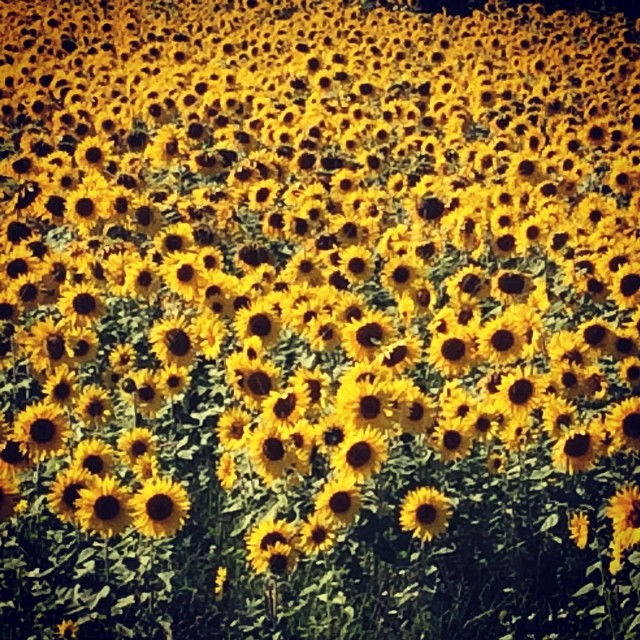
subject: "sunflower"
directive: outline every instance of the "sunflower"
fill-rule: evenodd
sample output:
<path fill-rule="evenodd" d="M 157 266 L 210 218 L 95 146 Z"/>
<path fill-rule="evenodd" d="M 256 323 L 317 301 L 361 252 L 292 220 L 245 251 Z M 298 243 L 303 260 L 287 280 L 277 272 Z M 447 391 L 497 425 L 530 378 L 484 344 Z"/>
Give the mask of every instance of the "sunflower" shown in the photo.
<path fill-rule="evenodd" d="M 351 429 L 341 421 L 336 413 L 330 413 L 319 420 L 315 425 L 316 437 L 319 452 L 326 455 L 332 455 L 333 453 L 345 439 L 347 434 Z"/>
<path fill-rule="evenodd" d="M 230 491 L 237 482 L 238 478 L 235 461 L 232 453 L 228 452 L 224 452 L 220 457 L 220 459 L 216 467 L 216 477 L 217 477 L 221 487 L 226 491 Z"/>
<path fill-rule="evenodd" d="M 448 521 L 451 515 L 451 503 L 443 494 L 433 487 L 420 487 L 409 492 L 404 498 L 400 507 L 400 525 L 403 531 L 411 531 L 413 537 L 417 537 L 423 542 L 428 542 L 444 532 L 448 525 Z"/>
<path fill-rule="evenodd" d="M 267 485 L 282 477 L 292 462 L 292 452 L 287 443 L 286 437 L 277 426 L 270 424 L 262 424 L 251 433 L 248 440 L 248 451 L 255 468 Z"/>
<path fill-rule="evenodd" d="M 111 537 L 123 532 L 128 526 L 130 522 L 129 503 L 129 494 L 128 490 L 119 485 L 116 479 L 111 475 L 104 478 L 98 478 L 86 488 L 79 489 L 79 496 L 75 501 L 77 517 L 81 527 L 86 532 L 99 534 L 106 538 Z"/>
<path fill-rule="evenodd" d="M 500 316 L 493 318 L 481 327 L 477 339 L 479 356 L 489 363 L 494 364 L 500 364 L 512 362 L 518 358 L 522 352 L 524 342 L 519 323 L 506 311 Z"/>
<path fill-rule="evenodd" d="M 396 374 L 400 374 L 404 372 L 408 369 L 412 369 L 421 360 L 422 341 L 418 336 L 412 335 L 408 335 L 387 345 L 379 355 L 377 359 L 380 364 L 386 369 Z"/>
<path fill-rule="evenodd" d="M 620 309 L 636 309 L 640 304 L 640 265 L 637 260 L 634 263 L 622 265 L 613 276 L 613 283 L 611 293 L 614 300 Z"/>
<path fill-rule="evenodd" d="M 277 576 L 283 575 L 292 571 L 298 559 L 299 555 L 295 547 L 290 545 L 277 542 L 267 549 L 264 554 L 264 561 L 270 573 Z"/>
<path fill-rule="evenodd" d="M 381 311 L 369 310 L 360 319 L 351 321 L 342 328 L 343 345 L 348 357 L 353 360 L 358 361 L 375 359 L 379 354 L 382 348 L 396 337 L 390 319 Z"/>
<path fill-rule="evenodd" d="M 97 333 L 88 327 L 71 329 L 67 333 L 66 345 L 68 358 L 71 363 L 78 365 L 84 364 L 95 359 L 97 355 L 97 349 L 99 343 Z"/>
<path fill-rule="evenodd" d="M 378 429 L 384 429 L 388 427 L 394 414 L 391 391 L 389 384 L 381 380 L 370 382 L 367 378 L 360 382 L 352 382 L 344 377 L 336 398 L 336 413 L 345 424 L 358 428 L 371 427 Z"/>
<path fill-rule="evenodd" d="M 122 293 L 123 296 L 147 300 L 160 288 L 161 279 L 158 273 L 158 267 L 150 257 L 140 258 L 135 256 L 128 261 Z"/>
<path fill-rule="evenodd" d="M 525 418 L 533 410 L 541 405 L 543 397 L 542 393 L 545 388 L 545 376 L 535 372 L 529 367 L 525 368 L 521 367 L 502 377 L 494 402 L 494 409 L 498 412 L 521 419 Z"/>
<path fill-rule="evenodd" d="M 152 477 L 143 483 L 142 487 L 131 497 L 130 504 L 134 527 L 144 536 L 159 538 L 172 536 L 183 526 L 190 508 L 190 502 L 185 489 L 179 484 L 168 478 Z"/>
<path fill-rule="evenodd" d="M 57 637 L 63 640 L 76 640 L 79 627 L 78 622 L 71 620 L 64 620 L 56 626 Z"/>
<path fill-rule="evenodd" d="M 309 405 L 309 394 L 306 385 L 299 383 L 297 387 L 289 387 L 280 391 L 273 391 L 266 396 L 261 406 L 261 418 L 265 423 L 272 424 L 279 428 L 285 428 L 294 426 L 302 417 L 306 411 Z"/>
<path fill-rule="evenodd" d="M 146 453 L 137 457 L 132 468 L 134 475 L 139 482 L 144 482 L 159 475 L 159 463 L 157 457 L 151 453 Z"/>
<path fill-rule="evenodd" d="M 93 427 L 103 426 L 109 422 L 113 415 L 112 405 L 110 397 L 107 391 L 97 385 L 92 384 L 84 388 L 78 397 L 75 408 L 75 414 L 86 426 Z"/>
<path fill-rule="evenodd" d="M 506 468 L 506 461 L 505 457 L 501 453 L 493 452 L 487 456 L 486 465 L 488 470 L 491 475 L 496 475 L 505 472 Z"/>
<path fill-rule="evenodd" d="M 618 365 L 618 378 L 626 385 L 634 389 L 640 387 L 640 358 L 636 357 L 621 361 Z"/>
<path fill-rule="evenodd" d="M 237 406 L 224 411 L 219 417 L 216 428 L 217 435 L 220 442 L 224 448 L 230 451 L 241 449 L 245 445 L 250 432 L 250 427 L 253 421 L 252 415 Z"/>
<path fill-rule="evenodd" d="M 576 472 L 586 471 L 592 468 L 595 464 L 599 452 L 600 444 L 598 435 L 583 428 L 579 428 L 568 432 L 561 436 L 554 445 L 552 451 L 552 459 L 555 467 L 571 475 Z"/>
<path fill-rule="evenodd" d="M 328 392 L 330 388 L 330 377 L 320 369 L 317 365 L 314 369 L 309 369 L 301 367 L 295 370 L 289 381 L 291 385 L 295 388 L 302 384 L 306 389 L 308 393 L 309 403 L 307 410 L 307 415 L 314 414 L 319 410 L 324 408 L 328 401 Z"/>
<path fill-rule="evenodd" d="M 315 498 L 315 508 L 319 517 L 337 527 L 344 526 L 352 522 L 360 508 L 361 504 L 360 493 L 353 478 L 337 478 L 326 482 Z"/>
<path fill-rule="evenodd" d="M 16 510 L 16 507 L 21 498 L 19 487 L 14 475 L 4 470 L 0 470 L 0 522 L 7 520 L 13 516 Z"/>
<path fill-rule="evenodd" d="M 446 376 L 455 376 L 461 374 L 471 367 L 475 359 L 475 343 L 470 332 L 464 327 L 457 325 L 450 332 L 444 333 L 437 332 L 433 335 L 429 345 L 428 360 L 433 367 Z"/>
<path fill-rule="evenodd" d="M 151 430 L 145 427 L 135 427 L 119 435 L 117 446 L 124 463 L 131 467 L 133 467 L 139 457 L 145 454 L 154 454 L 156 450 L 156 439 Z"/>
<path fill-rule="evenodd" d="M 62 291 L 58 304 L 58 307 L 64 319 L 65 323 L 75 327 L 83 328 L 92 326 L 98 321 L 104 312 L 104 305 L 97 289 L 94 285 L 87 283 L 82 283 L 77 285 L 65 286 Z"/>
<path fill-rule="evenodd" d="M 577 426 L 577 408 L 575 404 L 562 397 L 550 395 L 546 398 L 543 409 L 542 416 L 542 425 L 549 437 L 555 440 L 560 437 L 573 428 Z"/>
<path fill-rule="evenodd" d="M 328 551 L 336 544 L 336 536 L 334 528 L 330 522 L 324 520 L 319 514 L 315 513 L 309 516 L 302 524 L 296 540 L 297 547 L 304 553 L 310 555 L 314 555 Z"/>
<path fill-rule="evenodd" d="M 43 385 L 43 391 L 46 401 L 61 406 L 69 406 L 74 400 L 77 389 L 77 374 L 64 364 L 56 368 L 46 379 Z"/>
<path fill-rule="evenodd" d="M 149 339 L 152 349 L 163 365 L 172 364 L 183 366 L 188 366 L 193 360 L 196 354 L 195 350 L 197 343 L 192 329 L 184 318 L 168 318 L 154 324 L 149 331 Z"/>
<path fill-rule="evenodd" d="M 37 372 L 47 371 L 68 361 L 66 340 L 67 336 L 65 328 L 61 322 L 54 322 L 50 317 L 43 320 L 37 321 L 31 326 L 28 334 L 24 334 L 24 345 L 33 369 Z"/>
<path fill-rule="evenodd" d="M 70 434 L 69 421 L 60 408 L 49 403 L 40 402 L 31 405 L 19 413 L 15 420 L 14 430 L 16 439 L 20 442 L 21 451 L 27 454 L 31 460 L 36 461 L 59 454 L 62 450 L 67 439 Z"/>
<path fill-rule="evenodd" d="M 110 445 L 100 440 L 94 438 L 81 441 L 74 451 L 71 465 L 71 469 L 80 471 L 84 470 L 94 475 L 102 477 L 113 472 L 113 450 Z"/>
<path fill-rule="evenodd" d="M 610 498 L 608 505 L 605 510 L 605 515 L 612 520 L 613 532 L 613 539 L 623 550 L 628 549 L 640 542 L 640 487 L 630 484 L 620 489 L 614 496 Z"/>
<path fill-rule="evenodd" d="M 640 397 L 630 397 L 608 408 L 608 414 L 606 418 L 605 425 L 606 429 L 613 435 L 615 446 L 633 450 L 640 451 Z"/>
<path fill-rule="evenodd" d="M 110 353 L 108 359 L 109 364 L 113 371 L 121 375 L 128 373 L 135 365 L 136 361 L 136 353 L 135 348 L 132 344 L 126 343 L 123 343 L 116 345 Z"/>
<path fill-rule="evenodd" d="M 236 396 L 243 399 L 248 406 L 255 408 L 259 407 L 264 399 L 272 390 L 277 388 L 280 371 L 274 364 L 266 360 L 258 359 L 250 360 L 243 352 L 227 356 L 225 364 L 227 371 L 227 376 Z"/>
<path fill-rule="evenodd" d="M 223 596 L 229 584 L 228 573 L 227 568 L 223 566 L 219 566 L 216 571 L 215 581 L 214 588 L 214 595 L 216 600 L 220 600 Z"/>
<path fill-rule="evenodd" d="M 583 549 L 587 546 L 589 534 L 589 518 L 584 512 L 580 511 L 573 514 L 570 519 L 569 524 L 569 538 L 577 545 L 579 549 Z"/>
<path fill-rule="evenodd" d="M 162 368 L 158 373 L 159 386 L 163 394 L 168 397 L 178 396 L 184 392 L 189 385 L 191 378 L 188 367 L 183 367 L 175 364 L 171 364 Z"/>
<path fill-rule="evenodd" d="M 403 432 L 413 434 L 424 434 L 430 432 L 433 424 L 433 403 L 430 398 L 409 380 L 400 380 L 396 386 L 396 395 L 399 403 L 398 412 L 398 420 Z"/>
<path fill-rule="evenodd" d="M 192 329 L 197 339 L 199 350 L 204 358 L 208 360 L 215 360 L 219 354 L 226 331 L 226 327 L 214 312 L 208 311 L 197 316 L 192 325 Z"/>
<path fill-rule="evenodd" d="M 161 409 L 164 401 L 164 397 L 160 387 L 160 371 L 152 368 L 146 368 L 132 372 L 129 378 L 135 386 L 135 394 L 133 398 L 135 402 L 136 409 L 142 414 L 148 417 L 155 417 L 156 413 Z"/>
<path fill-rule="evenodd" d="M 341 477 L 352 477 L 358 482 L 363 482 L 372 475 L 379 472 L 387 457 L 387 443 L 382 435 L 370 428 L 352 430 L 347 437 L 331 457 L 331 465 Z"/>
<path fill-rule="evenodd" d="M 70 469 L 63 472 L 59 472 L 50 486 L 48 498 L 51 510 L 56 514 L 61 521 L 74 524 L 77 522 L 77 501 L 80 496 L 80 490 L 88 488 L 93 481 L 93 475 L 85 469 Z"/>
<path fill-rule="evenodd" d="M 408 255 L 389 258 L 385 264 L 381 271 L 380 278 L 382 286 L 395 295 L 400 295 L 404 292 L 412 288 L 422 269 L 416 258 Z"/>
<path fill-rule="evenodd" d="M 462 417 L 450 420 L 445 420 L 437 423 L 435 430 L 431 436 L 431 441 L 433 445 L 438 451 L 443 461 L 447 462 L 456 461 L 465 457 L 470 453 L 470 449 L 472 444 L 472 440 L 469 427 Z"/>
<path fill-rule="evenodd" d="M 295 528 L 289 523 L 283 520 L 277 520 L 268 516 L 262 520 L 256 525 L 246 534 L 245 539 L 249 562 L 256 573 L 261 573 L 266 571 L 269 566 L 269 557 L 268 552 L 276 545 L 288 545 L 292 544 L 296 534 Z"/>
<path fill-rule="evenodd" d="M 172 292 L 176 293 L 190 303 L 200 298 L 202 292 L 206 286 L 206 275 L 203 268 L 199 262 L 197 253 L 193 252 L 177 252 L 165 256 L 164 260 L 160 268 L 160 272 L 167 286 Z"/>
<path fill-rule="evenodd" d="M 239 340 L 241 341 L 254 336 L 260 338 L 265 346 L 269 346 L 276 342 L 279 336 L 281 327 L 281 322 L 278 314 L 274 312 L 273 305 L 264 300 L 259 302 L 252 303 L 248 308 L 243 308 L 236 312 L 234 323 L 235 330 Z"/>
<path fill-rule="evenodd" d="M 355 244 L 348 246 L 341 251 L 339 257 L 342 270 L 351 283 L 358 283 L 367 281 L 373 274 L 375 265 L 371 251 L 364 246 Z"/>
<path fill-rule="evenodd" d="M 515 271 L 505 270 L 501 270 L 493 276 L 491 286 L 491 296 L 506 306 L 518 302 L 525 302 L 534 288 L 535 284 L 528 275 Z"/>

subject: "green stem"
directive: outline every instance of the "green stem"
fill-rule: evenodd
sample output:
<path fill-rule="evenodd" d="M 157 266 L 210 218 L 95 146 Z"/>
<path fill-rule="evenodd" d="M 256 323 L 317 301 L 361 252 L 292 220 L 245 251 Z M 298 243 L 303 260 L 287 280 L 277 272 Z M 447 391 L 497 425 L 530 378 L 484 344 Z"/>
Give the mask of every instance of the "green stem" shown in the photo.
<path fill-rule="evenodd" d="M 109 555 L 108 543 L 109 539 L 108 537 L 105 537 L 103 541 L 103 558 L 104 564 L 105 584 L 109 585 L 110 583 Z"/>

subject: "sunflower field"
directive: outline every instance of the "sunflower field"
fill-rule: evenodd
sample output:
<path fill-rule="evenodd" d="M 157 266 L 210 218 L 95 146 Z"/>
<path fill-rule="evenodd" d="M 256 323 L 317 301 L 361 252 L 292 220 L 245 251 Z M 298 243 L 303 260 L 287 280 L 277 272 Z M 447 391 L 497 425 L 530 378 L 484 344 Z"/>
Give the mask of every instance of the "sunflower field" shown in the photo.
<path fill-rule="evenodd" d="M 411 640 L 632 640 L 640 635 L 640 25 L 620 14 L 555 11 L 494 0 L 462 17 L 416 10 L 414 4 L 309 0 L 58 0 L 14 0 L 0 4 L 0 513 L 0 639 Z"/>

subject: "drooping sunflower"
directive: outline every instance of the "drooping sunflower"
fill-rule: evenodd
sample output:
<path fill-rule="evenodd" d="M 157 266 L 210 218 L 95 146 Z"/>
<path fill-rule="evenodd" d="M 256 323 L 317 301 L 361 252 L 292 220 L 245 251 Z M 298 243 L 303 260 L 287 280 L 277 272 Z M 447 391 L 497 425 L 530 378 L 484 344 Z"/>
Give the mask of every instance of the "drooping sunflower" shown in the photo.
<path fill-rule="evenodd" d="M 451 512 L 451 503 L 441 492 L 432 487 L 419 487 L 406 495 L 400 506 L 400 525 L 403 531 L 411 531 L 413 537 L 417 537 L 423 542 L 429 542 L 435 537 L 443 533 L 447 527 Z"/>
<path fill-rule="evenodd" d="M 0 470 L 0 523 L 10 518 L 14 515 L 17 505 L 21 498 L 18 484 L 14 475 L 4 470 Z"/>
<path fill-rule="evenodd" d="M 487 469 L 491 475 L 496 475 L 504 472 L 506 468 L 506 461 L 505 457 L 501 453 L 493 452 L 487 456 L 486 463 Z"/>
<path fill-rule="evenodd" d="M 96 438 L 92 438 L 81 441 L 76 448 L 73 454 L 71 469 L 76 470 L 84 470 L 94 475 L 104 477 L 112 473 L 113 469 L 113 448 L 107 443 Z"/>
<path fill-rule="evenodd" d="M 325 483 L 321 490 L 317 495 L 315 499 L 315 508 L 320 518 L 331 523 L 335 526 L 344 526 L 352 522 L 360 508 L 361 504 L 360 493 L 356 485 L 354 478 L 336 478 Z"/>
<path fill-rule="evenodd" d="M 267 549 L 264 554 L 266 566 L 271 574 L 278 576 L 283 575 L 292 571 L 298 559 L 299 553 L 293 545 L 277 542 Z"/>
<path fill-rule="evenodd" d="M 396 374 L 399 374 L 414 367 L 420 361 L 422 346 L 422 342 L 418 336 L 412 335 L 408 335 L 391 343 L 385 347 L 378 357 L 378 361 L 383 367 Z"/>
<path fill-rule="evenodd" d="M 133 465 L 132 469 L 137 481 L 144 482 L 159 475 L 160 472 L 158 459 L 153 453 L 146 453 L 137 457 Z"/>
<path fill-rule="evenodd" d="M 131 498 L 130 505 L 133 518 L 133 525 L 142 535 L 158 538 L 172 536 L 183 526 L 190 508 L 190 501 L 184 487 L 169 478 L 153 477 L 143 483 L 140 489 Z"/>
<path fill-rule="evenodd" d="M 398 412 L 398 420 L 404 433 L 419 434 L 426 434 L 431 430 L 433 423 L 433 401 L 417 387 L 408 380 L 400 380 L 396 386 L 396 393 L 399 405 Z"/>
<path fill-rule="evenodd" d="M 37 372 L 49 370 L 67 361 L 67 334 L 61 322 L 55 322 L 50 318 L 46 318 L 40 321 L 36 321 L 31 327 L 28 334 L 24 335 L 23 342 L 33 369 Z"/>
<path fill-rule="evenodd" d="M 123 532 L 129 526 L 131 518 L 129 510 L 129 491 L 120 485 L 112 475 L 104 478 L 98 478 L 86 488 L 79 489 L 79 496 L 76 501 L 76 515 L 82 529 L 87 532 L 99 534 L 107 538 L 111 537 Z"/>
<path fill-rule="evenodd" d="M 587 546 L 589 534 L 589 518 L 584 512 L 580 511 L 573 514 L 570 519 L 569 524 L 569 538 L 577 545 L 579 549 L 583 549 Z"/>
<path fill-rule="evenodd" d="M 219 566 L 216 571 L 215 581 L 214 588 L 214 594 L 216 599 L 220 600 L 223 596 L 228 587 L 229 583 L 228 574 L 228 569 L 223 566 Z"/>
<path fill-rule="evenodd" d="M 193 360 L 196 354 L 195 348 L 197 344 L 188 322 L 183 318 L 168 318 L 154 324 L 149 333 L 149 341 L 155 354 L 163 364 L 176 364 L 180 366 L 188 366 Z"/>
<path fill-rule="evenodd" d="M 238 479 L 238 475 L 235 462 L 235 459 L 232 453 L 227 451 L 222 454 L 216 467 L 216 476 L 222 488 L 226 491 L 230 491 L 236 483 Z"/>
<path fill-rule="evenodd" d="M 370 428 L 352 430 L 345 440 L 331 456 L 331 465 L 341 477 L 352 477 L 358 482 L 362 482 L 380 470 L 387 457 L 387 444 L 382 434 Z"/>
<path fill-rule="evenodd" d="M 57 406 L 43 401 L 29 406 L 18 414 L 15 420 L 14 431 L 16 439 L 20 442 L 20 447 L 23 453 L 27 454 L 31 460 L 36 461 L 56 455 L 61 452 L 70 432 L 68 419 Z"/>
<path fill-rule="evenodd" d="M 66 344 L 67 354 L 70 364 L 79 365 L 92 361 L 96 358 L 99 341 L 96 332 L 89 327 L 79 328 L 71 329 L 67 332 Z"/>
<path fill-rule="evenodd" d="M 77 285 L 66 286 L 62 288 L 58 306 L 66 324 L 81 328 L 93 326 L 100 318 L 104 312 L 104 305 L 98 289 L 93 285 L 85 282 Z"/>
<path fill-rule="evenodd" d="M 213 360 L 218 357 L 226 331 L 226 327 L 214 312 L 209 310 L 209 311 L 199 314 L 192 324 L 192 328 L 198 340 L 199 350 L 204 358 L 209 360 Z"/>
<path fill-rule="evenodd" d="M 69 470 L 58 473 L 50 487 L 48 497 L 50 508 L 58 517 L 61 521 L 69 523 L 77 523 L 77 501 L 80 496 L 80 490 L 88 488 L 93 480 L 93 476 L 85 469 L 69 469 Z"/>
<path fill-rule="evenodd" d="M 77 622 L 72 620 L 64 620 L 56 626 L 56 632 L 58 637 L 62 640 L 75 640 L 76 637 L 79 630 L 79 626 Z"/>
<path fill-rule="evenodd" d="M 132 372 L 129 378 L 135 386 L 135 391 L 133 397 L 136 408 L 142 414 L 148 417 L 154 417 L 161 408 L 164 401 L 164 395 L 160 387 L 160 371 L 153 368 L 144 368 Z"/>
<path fill-rule="evenodd" d="M 599 453 L 599 438 L 597 434 L 583 428 L 580 428 L 566 433 L 559 438 L 553 447 L 552 452 L 552 459 L 555 467 L 570 474 L 577 472 L 586 471 L 593 467 Z"/>

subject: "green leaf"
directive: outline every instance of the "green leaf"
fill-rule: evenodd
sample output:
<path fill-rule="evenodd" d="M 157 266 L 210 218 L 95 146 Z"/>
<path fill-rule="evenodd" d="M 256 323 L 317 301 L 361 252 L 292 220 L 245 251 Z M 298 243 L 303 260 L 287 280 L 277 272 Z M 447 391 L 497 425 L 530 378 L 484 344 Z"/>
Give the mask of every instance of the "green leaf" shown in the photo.
<path fill-rule="evenodd" d="M 592 583 L 588 583 L 585 585 L 573 594 L 573 597 L 579 597 L 584 595 L 594 590 L 596 586 Z"/>
<path fill-rule="evenodd" d="M 559 521 L 559 515 L 554 513 L 549 515 L 544 521 L 540 529 L 540 532 L 544 532 L 556 526 Z"/>
<path fill-rule="evenodd" d="M 106 597 L 110 592 L 110 585 L 106 585 L 97 593 L 89 606 L 89 609 L 92 610 L 95 608 L 99 601 Z"/>

